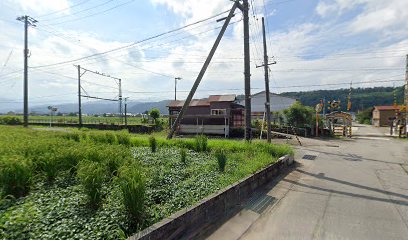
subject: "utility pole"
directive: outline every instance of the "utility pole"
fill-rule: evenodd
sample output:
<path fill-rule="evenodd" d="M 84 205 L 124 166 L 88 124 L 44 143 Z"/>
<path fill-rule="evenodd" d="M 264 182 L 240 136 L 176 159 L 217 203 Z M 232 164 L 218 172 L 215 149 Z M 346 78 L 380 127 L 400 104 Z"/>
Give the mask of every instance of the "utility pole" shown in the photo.
<path fill-rule="evenodd" d="M 243 21 L 244 43 L 244 65 L 245 87 L 245 138 L 248 142 L 252 137 L 251 124 L 251 102 L 250 75 L 251 77 L 250 70 L 250 56 L 249 33 L 249 5 L 248 0 L 243 0 L 243 4 L 239 6 L 240 9 L 243 13 Z"/>
<path fill-rule="evenodd" d="M 83 127 L 82 126 L 82 114 L 81 97 L 81 69 L 80 65 L 77 66 L 78 72 L 78 110 L 79 124 L 79 128 Z"/>
<path fill-rule="evenodd" d="M 125 100 L 124 106 L 124 110 L 125 116 L 124 115 L 125 121 L 125 125 L 127 128 L 127 101 L 128 97 L 127 97 L 123 100 Z"/>
<path fill-rule="evenodd" d="M 177 99 L 176 95 L 177 89 L 177 80 L 181 80 L 183 78 L 179 77 L 175 77 L 175 87 L 174 98 L 175 102 Z"/>
<path fill-rule="evenodd" d="M 26 15 L 17 18 L 18 21 L 24 22 L 24 91 L 24 127 L 28 127 L 28 57 L 29 53 L 28 44 L 28 28 L 29 26 L 36 27 L 35 23 L 39 22 L 33 18 Z"/>
<path fill-rule="evenodd" d="M 185 101 L 181 110 L 173 124 L 167 137 L 167 139 L 171 139 L 182 118 L 190 103 L 203 77 L 207 69 L 216 50 L 222 38 L 231 19 L 234 15 L 234 12 L 239 5 L 240 5 L 238 1 L 235 1 L 233 6 L 230 11 L 228 15 L 229 16 L 225 18 L 225 21 L 220 31 L 220 32 L 215 41 L 206 60 L 203 65 L 195 81 L 192 88 L 189 93 L 186 100 Z M 248 2 L 247 0 L 245 1 Z"/>
<path fill-rule="evenodd" d="M 408 136 L 408 128 L 407 130 L 408 124 L 408 53 L 406 56 L 406 77 L 405 90 L 404 94 L 405 108 L 405 134 L 407 138 Z"/>
<path fill-rule="evenodd" d="M 119 115 L 120 113 L 121 124 L 123 124 L 123 115 L 122 100 L 122 92 L 121 79 L 118 79 L 119 91 Z"/>
<path fill-rule="evenodd" d="M 269 75 L 268 66 L 272 64 L 276 64 L 276 62 L 275 61 L 269 64 L 268 61 L 267 48 L 266 39 L 265 26 L 264 21 L 264 17 L 262 17 L 262 26 L 263 38 L 264 58 L 264 64 L 263 64 L 265 75 L 265 93 L 266 97 L 265 108 L 267 119 L 267 142 L 270 143 L 271 141 L 271 125 L 270 114 L 271 110 L 270 109 L 270 100 L 269 81 Z"/>

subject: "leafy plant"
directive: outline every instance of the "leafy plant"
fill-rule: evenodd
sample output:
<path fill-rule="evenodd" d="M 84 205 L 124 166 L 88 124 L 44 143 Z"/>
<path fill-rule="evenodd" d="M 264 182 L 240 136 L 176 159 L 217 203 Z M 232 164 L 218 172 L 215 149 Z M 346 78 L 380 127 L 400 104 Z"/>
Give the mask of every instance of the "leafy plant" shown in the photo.
<path fill-rule="evenodd" d="M 116 138 L 115 134 L 114 134 L 111 132 L 106 132 L 105 135 L 106 142 L 110 144 L 114 144 L 116 142 Z"/>
<path fill-rule="evenodd" d="M 207 137 L 204 135 L 200 135 L 195 137 L 195 151 L 199 152 L 203 152 L 207 151 L 208 141 Z"/>
<path fill-rule="evenodd" d="M 130 133 L 129 135 L 128 131 L 122 130 L 124 131 L 121 131 L 116 134 L 116 139 L 117 137 L 118 144 L 126 145 L 126 146 L 130 145 Z"/>
<path fill-rule="evenodd" d="M 119 183 L 120 187 L 123 197 L 123 202 L 129 214 L 134 221 L 141 221 L 142 219 L 145 200 L 145 182 L 139 168 L 136 164 L 126 165 L 119 169 Z"/>
<path fill-rule="evenodd" d="M 0 185 L 5 195 L 12 195 L 15 197 L 20 197 L 25 195 L 28 193 L 31 186 L 32 178 L 32 165 L 31 161 L 23 157 L 15 155 L 10 156 L 2 156 L 0 159 Z"/>
<path fill-rule="evenodd" d="M 225 151 L 219 150 L 215 152 L 215 156 L 217 160 L 218 166 L 220 172 L 224 172 L 225 171 L 226 161 L 227 163 L 227 158 L 224 152 Z"/>
<path fill-rule="evenodd" d="M 151 150 L 151 152 L 156 152 L 157 148 L 157 142 L 155 138 L 156 137 L 151 136 L 149 139 L 149 143 Z"/>
<path fill-rule="evenodd" d="M 181 162 L 184 164 L 186 164 L 187 154 L 186 149 L 182 148 L 181 150 L 180 148 L 180 152 Z"/>
<path fill-rule="evenodd" d="M 102 185 L 106 178 L 106 171 L 105 166 L 96 162 L 90 161 L 81 161 L 79 165 L 77 176 L 83 186 L 84 190 L 88 197 L 91 207 L 96 208 L 99 206 L 102 199 Z"/>

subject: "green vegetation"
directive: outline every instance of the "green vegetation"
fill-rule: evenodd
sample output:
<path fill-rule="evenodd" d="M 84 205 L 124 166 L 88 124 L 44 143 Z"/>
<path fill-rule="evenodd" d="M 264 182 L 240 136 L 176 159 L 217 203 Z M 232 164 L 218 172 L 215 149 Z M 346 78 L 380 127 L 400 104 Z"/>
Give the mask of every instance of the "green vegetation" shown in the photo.
<path fill-rule="evenodd" d="M 151 136 L 150 138 L 149 136 L 149 143 L 151 150 L 151 152 L 156 152 L 157 146 L 157 142 L 155 138 L 156 137 Z"/>
<path fill-rule="evenodd" d="M 392 87 L 376 87 L 372 88 L 352 88 L 352 102 L 351 111 L 356 112 L 359 110 L 363 110 L 375 106 L 388 105 L 392 105 L 394 100 L 394 88 Z M 341 110 L 346 112 L 347 104 L 347 97 L 349 93 L 349 89 L 347 88 L 345 89 L 326 90 L 322 90 L 303 92 L 292 92 L 282 93 L 283 97 L 284 96 L 292 97 L 298 99 L 306 106 L 316 107 L 314 106 L 321 101 L 319 100 L 326 98 L 326 101 L 337 100 L 339 99 L 341 102 Z M 404 87 L 395 87 L 395 92 L 398 104 L 404 103 Z"/>
<path fill-rule="evenodd" d="M 219 169 L 220 172 L 224 172 L 225 171 L 226 161 L 227 163 L 227 158 L 223 151 L 219 150 L 215 152 L 215 154 L 217 161 Z"/>
<path fill-rule="evenodd" d="M 356 116 L 356 120 L 361 124 L 371 124 L 372 112 L 372 108 L 367 108 L 369 109 L 366 109 L 357 113 Z"/>
<path fill-rule="evenodd" d="M 181 147 L 180 152 L 181 162 L 184 164 L 186 164 L 187 158 L 187 153 L 186 149 L 182 148 Z"/>
<path fill-rule="evenodd" d="M 155 135 L 156 151 L 152 152 L 150 135 L 131 135 L 123 131 L 65 130 L 56 132 L 27 129 L 17 126 L 0 126 L 0 239 L 116 239 L 128 236 L 182 209 L 270 164 L 283 155 L 292 153 L 292 149 L 286 145 L 272 145 L 256 140 L 252 142 L 216 139 L 207 139 L 204 135 L 191 139 L 178 139 L 166 140 L 165 136 Z M 216 156 L 221 150 L 223 155 Z"/>
<path fill-rule="evenodd" d="M 304 127 L 305 125 L 312 124 L 314 112 L 313 108 L 305 106 L 303 106 L 300 102 L 296 102 L 289 108 L 284 110 L 283 112 L 289 125 L 297 127 Z"/>

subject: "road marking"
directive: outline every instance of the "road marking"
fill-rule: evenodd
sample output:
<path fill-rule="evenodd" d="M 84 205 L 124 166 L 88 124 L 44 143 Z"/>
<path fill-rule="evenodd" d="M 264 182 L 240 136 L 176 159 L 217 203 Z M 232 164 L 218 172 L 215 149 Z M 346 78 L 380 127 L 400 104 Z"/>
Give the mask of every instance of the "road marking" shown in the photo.
<path fill-rule="evenodd" d="M 382 140 L 387 141 L 391 140 L 389 138 L 375 137 L 362 137 L 358 136 L 360 137 L 353 137 L 356 139 L 362 139 L 377 140 Z"/>

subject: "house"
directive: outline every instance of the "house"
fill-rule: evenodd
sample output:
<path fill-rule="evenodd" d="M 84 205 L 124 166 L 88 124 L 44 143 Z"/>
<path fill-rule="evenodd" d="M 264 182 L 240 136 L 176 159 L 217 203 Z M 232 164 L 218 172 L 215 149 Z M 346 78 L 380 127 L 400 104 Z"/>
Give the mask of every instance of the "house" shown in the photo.
<path fill-rule="evenodd" d="M 178 134 L 211 134 L 229 136 L 231 129 L 243 127 L 244 121 L 244 107 L 236 102 L 236 95 L 211 95 L 207 98 L 201 99 L 195 99 L 191 101 L 188 108 L 183 117 L 177 130 Z M 178 101 L 172 101 L 168 104 L 169 116 L 169 122 L 172 126 L 185 101 Z"/>
<path fill-rule="evenodd" d="M 266 95 L 264 90 L 260 92 L 252 95 L 251 98 L 251 113 L 252 119 L 261 119 L 264 117 L 265 107 Z M 286 109 L 293 105 L 297 100 L 293 98 L 287 97 L 272 93 L 270 93 L 270 108 L 271 112 L 281 111 Z M 245 99 L 239 100 L 239 104 L 245 106 Z"/>
<path fill-rule="evenodd" d="M 390 126 L 390 121 L 393 121 L 395 118 L 400 109 L 400 107 L 396 106 L 375 106 L 373 110 L 372 111 L 372 125 L 379 127 L 384 126 Z"/>

